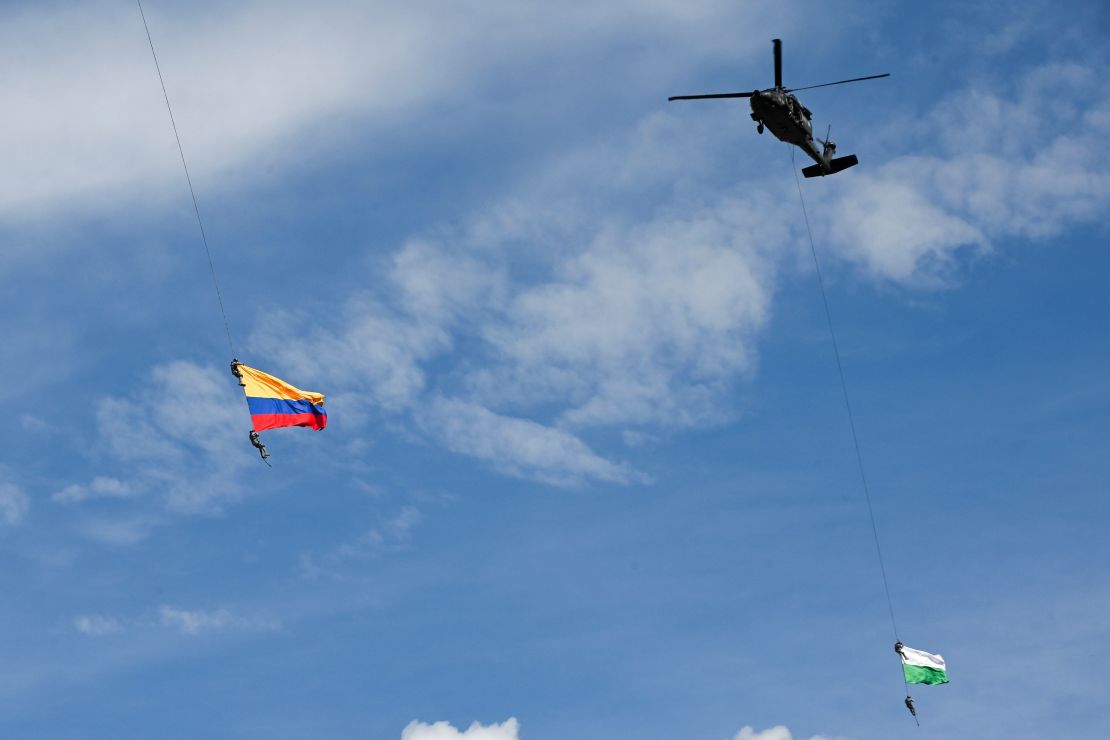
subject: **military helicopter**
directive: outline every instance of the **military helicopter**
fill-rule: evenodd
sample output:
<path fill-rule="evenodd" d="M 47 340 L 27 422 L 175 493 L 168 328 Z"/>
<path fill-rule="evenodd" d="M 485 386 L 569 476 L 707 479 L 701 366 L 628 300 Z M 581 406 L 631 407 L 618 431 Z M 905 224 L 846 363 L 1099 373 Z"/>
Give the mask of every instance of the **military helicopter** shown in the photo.
<path fill-rule="evenodd" d="M 817 140 L 823 145 L 819 151 L 813 136 L 811 119 L 812 114 L 791 92 L 866 80 L 888 77 L 889 73 L 868 76 L 800 88 L 784 88 L 782 84 L 782 43 L 780 39 L 773 39 L 775 87 L 769 89 L 746 92 L 677 96 L 669 97 L 668 101 L 701 99 L 750 98 L 751 117 L 757 124 L 757 132 L 762 134 L 766 126 L 780 140 L 800 148 L 817 163 L 802 169 L 803 175 L 808 178 L 833 174 L 858 164 L 858 159 L 854 154 L 835 158 L 836 146 L 826 135 L 825 140 Z"/>

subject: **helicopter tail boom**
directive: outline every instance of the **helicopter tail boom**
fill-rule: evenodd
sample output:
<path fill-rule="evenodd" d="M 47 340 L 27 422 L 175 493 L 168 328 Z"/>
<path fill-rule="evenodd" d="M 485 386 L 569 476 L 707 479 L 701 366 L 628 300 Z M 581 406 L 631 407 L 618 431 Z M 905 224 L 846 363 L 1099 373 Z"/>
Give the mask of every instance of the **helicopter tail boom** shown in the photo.
<path fill-rule="evenodd" d="M 802 169 L 803 175 L 807 178 L 834 174 L 858 164 L 858 160 L 855 154 L 840 157 L 829 160 L 827 168 L 821 164 L 817 164 L 806 167 Z"/>

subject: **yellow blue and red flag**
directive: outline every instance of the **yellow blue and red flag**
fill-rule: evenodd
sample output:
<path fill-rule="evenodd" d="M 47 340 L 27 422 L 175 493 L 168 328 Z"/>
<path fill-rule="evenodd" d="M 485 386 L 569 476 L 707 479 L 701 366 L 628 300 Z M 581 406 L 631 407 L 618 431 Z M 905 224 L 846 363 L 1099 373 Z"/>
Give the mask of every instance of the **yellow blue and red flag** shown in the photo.
<path fill-rule="evenodd" d="M 327 414 L 323 407 L 325 395 L 320 393 L 302 390 L 278 378 L 240 363 L 236 363 L 241 384 L 244 389 L 255 432 L 290 426 L 300 426 L 320 430 L 327 426 Z"/>

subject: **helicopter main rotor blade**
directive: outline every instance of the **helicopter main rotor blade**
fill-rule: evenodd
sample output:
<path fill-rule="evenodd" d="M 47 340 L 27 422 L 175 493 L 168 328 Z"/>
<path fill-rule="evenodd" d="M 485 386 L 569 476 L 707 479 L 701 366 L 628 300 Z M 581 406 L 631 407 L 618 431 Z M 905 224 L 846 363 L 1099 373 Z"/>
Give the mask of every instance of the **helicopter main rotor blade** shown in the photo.
<path fill-rule="evenodd" d="M 804 90 L 812 89 L 834 85 L 843 84 L 853 82 L 889 77 L 891 73 L 882 73 L 884 74 L 873 75 L 845 80 L 798 88 L 794 88 L 785 90 L 787 93 Z"/>
<path fill-rule="evenodd" d="M 669 97 L 667 101 L 684 100 L 707 99 L 747 98 L 752 96 L 755 92 L 739 92 L 737 93 L 711 94 L 696 95 L 676 96 Z"/>
<path fill-rule="evenodd" d="M 780 39 L 773 39 L 774 75 L 775 85 L 776 89 L 782 87 L 782 52 L 781 45 L 782 43 Z"/>

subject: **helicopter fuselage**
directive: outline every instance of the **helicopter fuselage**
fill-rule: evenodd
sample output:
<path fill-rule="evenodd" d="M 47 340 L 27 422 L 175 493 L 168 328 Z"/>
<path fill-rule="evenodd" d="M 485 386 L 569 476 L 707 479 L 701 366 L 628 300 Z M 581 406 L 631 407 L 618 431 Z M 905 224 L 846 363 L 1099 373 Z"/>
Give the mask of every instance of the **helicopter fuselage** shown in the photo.
<path fill-rule="evenodd" d="M 813 137 L 810 111 L 794 96 L 779 88 L 754 92 L 749 99 L 752 111 L 751 118 L 759 124 L 766 127 L 779 140 L 799 147 L 819 165 L 827 166 L 829 161 L 824 151 L 818 146 Z"/>

